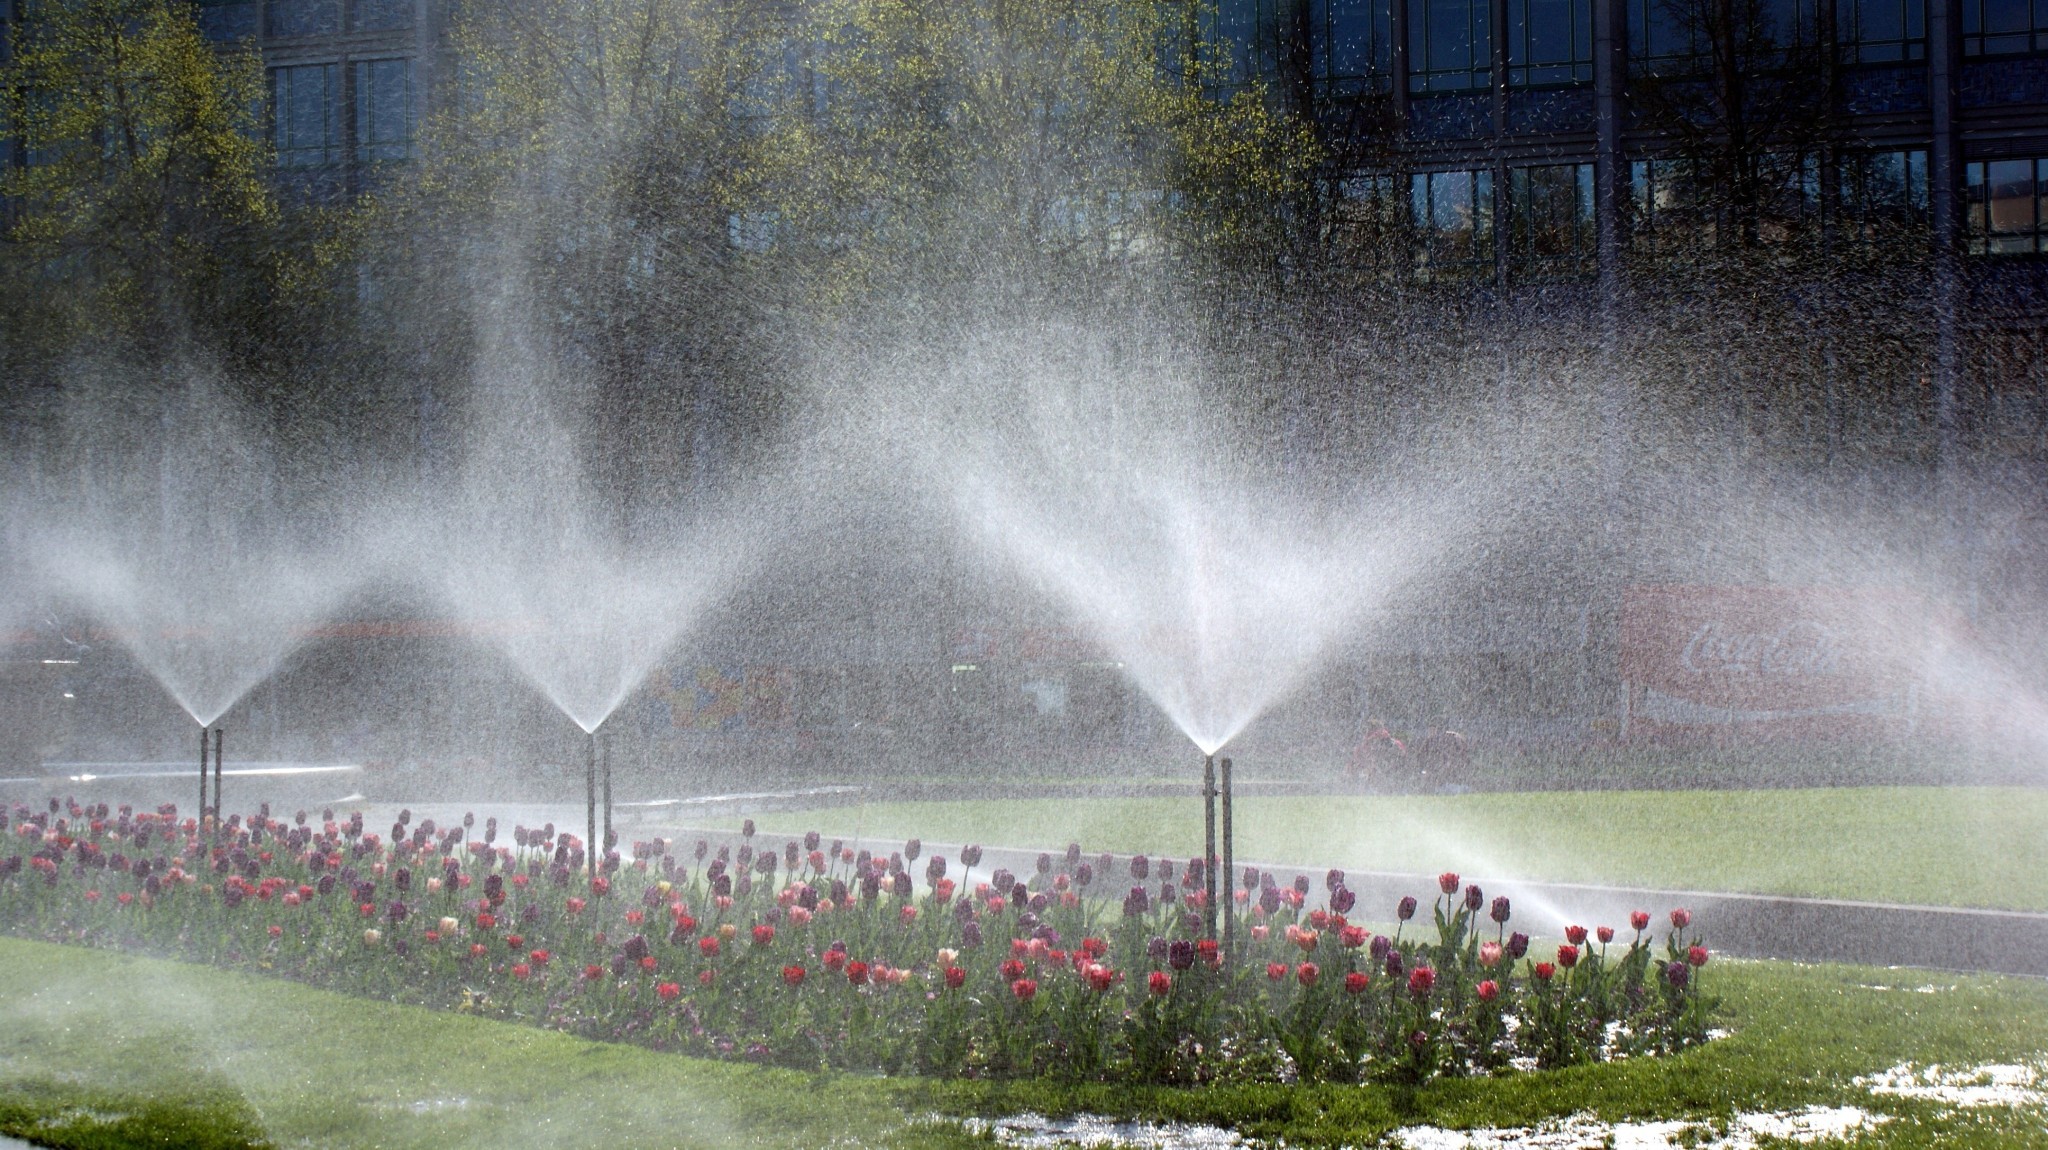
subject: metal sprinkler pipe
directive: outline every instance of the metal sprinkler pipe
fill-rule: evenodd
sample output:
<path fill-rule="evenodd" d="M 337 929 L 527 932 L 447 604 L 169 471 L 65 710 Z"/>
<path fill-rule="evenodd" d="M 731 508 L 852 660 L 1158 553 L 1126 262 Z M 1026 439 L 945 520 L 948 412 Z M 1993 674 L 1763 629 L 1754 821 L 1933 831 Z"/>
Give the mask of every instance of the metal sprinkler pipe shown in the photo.
<path fill-rule="evenodd" d="M 223 764 L 224 760 L 223 745 L 224 728 L 216 727 L 213 732 L 214 740 L 213 766 L 214 772 L 213 800 L 216 826 L 220 825 L 225 813 L 222 792 Z"/>
<path fill-rule="evenodd" d="M 606 859 L 616 842 L 612 826 L 613 804 L 611 757 L 608 744 L 599 743 L 598 748 L 602 763 L 602 802 L 603 812 L 602 823 L 601 856 Z M 596 743 L 600 737 L 593 731 L 592 738 Z"/>
<path fill-rule="evenodd" d="M 1213 940 L 1217 934 L 1217 796 L 1216 760 L 1213 755 L 1205 756 L 1203 791 L 1205 814 L 1204 882 L 1205 886 L 1204 912 L 1205 934 Z"/>
<path fill-rule="evenodd" d="M 596 777 L 597 773 L 597 736 L 592 732 L 587 746 L 586 769 L 586 825 L 587 835 L 586 848 L 588 873 L 593 878 L 598 874 L 597 809 Z"/>
<path fill-rule="evenodd" d="M 195 826 L 203 834 L 207 811 L 207 805 L 209 758 L 209 731 L 202 726 L 199 751 L 199 801 Z"/>
<path fill-rule="evenodd" d="M 1233 953 L 1235 926 L 1234 889 L 1234 840 L 1232 787 L 1233 765 L 1231 758 L 1225 757 L 1219 761 L 1221 784 L 1221 798 L 1222 852 L 1221 865 L 1223 885 L 1222 905 L 1223 925 L 1223 952 L 1227 958 Z"/>

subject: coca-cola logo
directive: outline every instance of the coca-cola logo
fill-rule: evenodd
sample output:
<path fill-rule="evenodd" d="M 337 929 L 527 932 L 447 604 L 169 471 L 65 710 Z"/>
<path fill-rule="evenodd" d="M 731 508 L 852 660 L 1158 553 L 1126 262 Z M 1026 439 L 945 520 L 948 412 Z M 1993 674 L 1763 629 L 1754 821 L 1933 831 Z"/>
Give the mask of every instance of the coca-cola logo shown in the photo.
<path fill-rule="evenodd" d="M 1841 648 L 1829 629 L 1812 620 L 1795 620 L 1772 632 L 1746 632 L 1719 621 L 1707 621 L 1694 631 L 1682 649 L 1679 665 L 1692 674 L 1753 675 L 1787 678 L 1841 674 Z"/>

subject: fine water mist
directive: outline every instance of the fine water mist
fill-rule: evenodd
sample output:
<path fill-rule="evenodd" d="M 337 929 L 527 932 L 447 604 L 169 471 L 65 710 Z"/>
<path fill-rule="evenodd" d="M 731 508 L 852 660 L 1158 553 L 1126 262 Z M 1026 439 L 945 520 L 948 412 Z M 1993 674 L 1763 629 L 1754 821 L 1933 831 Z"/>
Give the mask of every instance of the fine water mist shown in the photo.
<path fill-rule="evenodd" d="M 1232 421 L 1228 404 L 1192 381 L 1190 366 L 1155 357 L 1120 358 L 1092 337 L 1052 328 L 985 335 L 943 360 L 915 391 L 897 425 L 917 474 L 953 518 L 966 546 L 996 565 L 1016 571 L 1063 609 L 1204 754 L 1223 747 L 1316 665 L 1330 645 L 1459 542 L 1463 527 L 1446 486 L 1434 492 L 1384 476 L 1342 475 L 1312 483 L 1289 475 L 1280 450 L 1249 441 Z"/>
<path fill-rule="evenodd" d="M 741 577 L 767 534 L 765 517 L 750 517 L 737 500 L 702 492 L 680 499 L 669 493 L 629 504 L 604 485 L 597 463 L 620 444 L 606 444 L 576 412 L 575 394 L 526 338 L 500 328 L 500 339 L 484 362 L 471 404 L 469 434 L 449 491 L 434 491 L 409 511 L 419 569 L 474 634 L 499 651 L 550 701 L 587 733 L 594 733 L 681 637 Z"/>
<path fill-rule="evenodd" d="M 223 390 L 202 380 L 188 383 L 149 432 L 124 424 L 121 408 L 83 397 L 69 414 L 73 442 L 24 531 L 40 589 L 55 601 L 80 608 L 126 647 L 198 725 L 209 725 L 276 669 L 357 586 L 363 572 L 349 523 L 335 513 L 337 493 L 325 488 L 325 477 L 292 459 Z"/>

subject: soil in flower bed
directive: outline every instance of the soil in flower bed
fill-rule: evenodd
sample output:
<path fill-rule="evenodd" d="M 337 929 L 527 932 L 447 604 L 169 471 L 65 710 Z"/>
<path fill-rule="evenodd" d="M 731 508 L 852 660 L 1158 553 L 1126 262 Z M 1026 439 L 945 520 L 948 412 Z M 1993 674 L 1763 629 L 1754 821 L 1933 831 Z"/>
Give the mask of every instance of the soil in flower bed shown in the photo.
<path fill-rule="evenodd" d="M 1837 898 L 1928 905 L 2048 912 L 2048 841 L 2037 830 L 2048 821 L 2048 789 L 2029 787 L 1844 787 L 1739 791 L 1567 791 L 1454 795 L 1348 795 L 1239 798 L 1236 812 L 1237 858 L 1283 864 L 1418 873 L 1452 870 L 1496 878 Z M 1187 855 L 1201 850 L 1200 804 L 1186 799 L 1101 798 L 1088 801 L 902 802 L 760 815 L 764 830 L 784 835 L 812 828 L 878 840 L 920 834 L 933 841 L 998 843 L 1011 847 L 1058 846 L 1075 837 L 1097 849 Z"/>
<path fill-rule="evenodd" d="M 1507 903 L 1444 873 L 1427 903 L 1403 898 L 1391 936 L 1348 921 L 1357 900 L 1334 870 L 1317 890 L 1247 871 L 1246 925 L 1235 955 L 1205 936 L 1200 861 L 1041 856 L 1037 872 L 959 889 L 948 873 L 980 860 L 925 856 L 914 838 L 883 858 L 811 836 L 744 842 L 733 855 L 646 842 L 587 877 L 578 840 L 551 827 L 514 828 L 504 844 L 493 821 L 441 828 L 401 813 L 387 840 L 333 811 L 200 827 L 166 812 L 67 808 L 53 800 L 49 809 L 14 808 L 10 834 L 31 853 L 0 857 L 0 925 L 33 938 L 150 951 L 282 975 L 342 990 L 522 1020 L 578 1034 L 761 1064 L 963 1077 L 1166 1084 L 1367 1080 L 1407 1084 L 1676 1051 L 1704 1040 L 1710 1027 L 1709 954 L 1682 908 L 1613 927 L 1570 928 L 1564 945 L 1532 952 Z M 1082 897 L 1113 886 L 1122 900 Z"/>

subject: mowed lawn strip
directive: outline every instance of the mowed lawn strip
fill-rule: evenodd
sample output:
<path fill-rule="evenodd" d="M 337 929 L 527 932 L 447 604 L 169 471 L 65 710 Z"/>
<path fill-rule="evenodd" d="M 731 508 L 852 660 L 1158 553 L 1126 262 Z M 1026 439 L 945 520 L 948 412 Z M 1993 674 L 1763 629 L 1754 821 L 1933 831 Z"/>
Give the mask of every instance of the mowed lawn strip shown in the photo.
<path fill-rule="evenodd" d="M 989 1144 L 920 1116 L 1083 1111 L 1146 1119 L 1209 1122 L 1302 1147 L 1368 1146 L 1401 1125 L 1524 1126 L 1580 1112 L 1611 1121 L 1700 1117 L 1846 1103 L 1893 1116 L 1859 1145 L 1882 1147 L 2048 1147 L 2048 1124 L 2039 1110 L 1956 1111 L 1935 1103 L 1871 1097 L 1853 1078 L 1908 1061 L 1956 1066 L 2038 1060 L 2048 1049 L 2048 983 L 1859 968 L 1722 961 L 1705 968 L 1730 1036 L 1683 1055 L 1495 1079 L 1438 1081 L 1425 1088 L 1240 1086 L 1138 1090 L 1069 1084 L 891 1080 L 758 1069 L 585 1041 L 508 1022 L 355 999 L 254 975 L 0 938 L 0 1121 L 5 1129 L 75 1146 L 144 1146 L 153 1120 L 181 1146 L 435 1147 L 485 1145 L 739 1147 L 900 1147 L 917 1150 Z M 38 1116 L 70 1114 L 71 1126 L 35 1130 Z"/>
<path fill-rule="evenodd" d="M 1428 873 L 1452 870 L 1479 878 L 1548 880 L 1656 888 L 1796 895 L 1929 905 L 2048 911 L 2048 837 L 2037 832 L 2048 820 L 2048 789 L 1978 787 L 1876 787 L 1780 790 L 1527 792 L 1434 796 L 1336 796 L 1245 798 L 1237 801 L 1237 858 L 1247 861 Z M 764 830 L 780 836 L 814 829 L 835 835 L 1055 849 L 1076 840 L 1087 850 L 1199 855 L 1203 816 L 1197 799 L 1071 798 L 977 802 L 897 802 L 757 815 Z"/>
<path fill-rule="evenodd" d="M 182 1129 L 208 1131 L 207 1145 L 445 1150 L 474 1146 L 783 1148 L 980 1145 L 954 1130 L 910 1128 L 890 1091 L 871 1080 L 810 1075 L 670 1055 L 629 1045 L 598 1043 L 515 1023 L 359 999 L 291 983 L 182 963 L 0 937 L 0 1132 L 52 1141 L 32 1128 L 44 1117 L 156 1105 L 181 1112 Z M 73 1143 L 106 1147 L 138 1145 L 104 1122 L 95 1140 Z"/>

